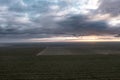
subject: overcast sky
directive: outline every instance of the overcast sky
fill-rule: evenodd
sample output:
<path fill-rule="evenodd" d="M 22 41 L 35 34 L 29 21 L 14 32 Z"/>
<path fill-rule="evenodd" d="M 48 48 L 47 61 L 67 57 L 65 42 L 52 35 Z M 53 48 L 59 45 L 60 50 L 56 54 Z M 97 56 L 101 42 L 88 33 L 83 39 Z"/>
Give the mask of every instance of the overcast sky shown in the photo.
<path fill-rule="evenodd" d="M 104 36 L 110 37 L 117 38 L 120 36 L 120 0 L 0 0 L 0 41 L 13 41 L 11 42 L 18 41 L 24 41 L 37 39 L 40 40 L 44 39 L 51 40 L 55 39 L 60 40 L 68 39 L 72 37 L 73 37 L 73 39 L 80 36 L 89 36 L 93 35 L 98 36 L 103 36 L 104 39 L 105 37 Z"/>

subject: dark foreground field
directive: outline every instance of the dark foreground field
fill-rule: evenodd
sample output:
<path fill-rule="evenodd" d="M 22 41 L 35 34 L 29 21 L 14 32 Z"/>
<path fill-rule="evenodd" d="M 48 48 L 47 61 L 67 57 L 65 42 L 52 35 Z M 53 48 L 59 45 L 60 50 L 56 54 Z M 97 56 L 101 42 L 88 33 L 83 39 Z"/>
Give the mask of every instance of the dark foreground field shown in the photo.
<path fill-rule="evenodd" d="M 92 49 L 96 49 L 96 46 L 95 48 L 87 47 L 87 50 L 86 47 L 80 47 L 68 48 L 73 52 L 77 51 L 77 53 L 85 53 L 85 55 L 81 54 L 82 55 L 43 55 L 37 56 L 37 53 L 41 52 L 46 48 L 42 47 L 19 47 L 1 47 L 0 50 L 0 80 L 120 80 L 120 58 L 119 49 L 118 45 L 115 49 L 115 47 L 111 48 L 107 46 L 106 48 L 97 48 L 98 53 L 96 51 L 96 55 L 94 52 L 97 50 L 93 51 Z M 109 54 L 97 54 L 101 52 L 103 51 L 109 53 L 110 52 Z M 116 53 L 117 50 L 117 54 L 115 54 L 114 53 L 114 52 Z M 110 51 L 110 50 L 113 51 L 113 52 L 111 52 Z M 111 53 L 113 53 L 112 55 Z M 88 53 L 90 54 L 87 54 Z"/>

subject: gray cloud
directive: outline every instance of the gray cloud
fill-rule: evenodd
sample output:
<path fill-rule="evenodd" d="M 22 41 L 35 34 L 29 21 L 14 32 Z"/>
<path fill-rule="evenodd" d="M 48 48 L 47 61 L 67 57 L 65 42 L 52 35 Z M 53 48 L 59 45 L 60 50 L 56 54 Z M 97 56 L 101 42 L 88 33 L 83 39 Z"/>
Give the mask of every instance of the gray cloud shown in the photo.
<path fill-rule="evenodd" d="M 96 10 L 90 10 L 93 11 L 89 14 L 82 14 L 78 11 L 79 12 L 74 12 L 75 7 L 79 5 L 74 4 L 70 4 L 70 6 L 66 0 L 62 0 L 57 2 L 57 0 L 52 1 L 48 0 L 14 0 L 16 1 L 10 0 L 0 0 L 0 39 L 8 38 L 15 39 L 21 39 L 40 38 L 58 36 L 76 36 L 95 35 L 119 35 L 120 29 L 119 27 L 109 27 L 105 20 L 96 21 L 92 21 L 88 18 L 92 12 L 93 13 L 96 15 L 100 13 L 103 14 L 110 14 L 114 16 L 118 16 L 120 11 L 119 9 L 120 5 L 119 6 L 120 1 L 118 0 L 100 0 L 101 2 L 101 3 L 100 7 Z M 55 6 L 58 8 L 51 8 L 52 6 L 55 7 Z M 79 7 L 75 8 L 78 9 L 78 8 Z"/>
<path fill-rule="evenodd" d="M 100 0 L 101 2 L 101 4 L 99 8 L 99 12 L 105 14 L 110 14 L 114 16 L 116 16 L 120 15 L 120 7 L 119 9 L 120 5 L 120 0 Z"/>
<path fill-rule="evenodd" d="M 107 34 L 108 28 L 107 24 L 103 21 L 97 21 L 91 22 L 87 21 L 88 18 L 84 16 L 77 15 L 76 17 L 76 15 L 65 19 L 65 20 L 55 22 L 52 18 L 51 20 L 51 17 L 46 17 L 42 19 L 43 21 L 38 20 L 42 23 L 40 23 L 42 27 L 34 27 L 25 29 L 22 30 L 17 27 L 17 28 L 12 26 L 11 28 L 10 26 L 2 29 L 1 27 L 1 34 L 5 34 L 13 36 L 12 35 L 15 34 L 14 36 L 17 35 L 19 37 L 21 37 L 21 35 L 24 37 L 31 38 L 40 37 L 38 38 L 45 37 L 49 37 L 62 35 L 61 36 L 67 35 L 72 36 L 70 35 L 75 36 L 82 36 L 82 35 L 84 36 L 93 34 L 96 35 L 100 35 Z M 35 26 L 39 26 L 39 24 L 35 23 L 37 25 Z"/>

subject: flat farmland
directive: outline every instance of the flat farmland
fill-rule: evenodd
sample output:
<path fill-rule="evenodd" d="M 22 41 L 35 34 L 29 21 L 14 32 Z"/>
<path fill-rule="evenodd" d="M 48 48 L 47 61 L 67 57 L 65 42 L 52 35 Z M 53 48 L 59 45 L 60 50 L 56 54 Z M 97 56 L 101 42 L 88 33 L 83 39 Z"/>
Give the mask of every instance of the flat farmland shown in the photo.
<path fill-rule="evenodd" d="M 107 47 L 107 46 L 103 48 L 104 47 L 93 47 L 87 46 L 89 47 L 65 47 L 64 49 L 60 47 L 53 48 L 53 47 L 45 48 L 47 47 L 1 47 L 0 50 L 0 80 L 120 80 L 120 63 L 119 46 L 117 46 L 113 48 Z M 61 50 L 66 50 L 61 52 L 61 53 L 66 51 L 67 49 L 67 52 L 73 53 L 74 54 L 64 55 L 54 55 L 58 53 L 56 52 Z M 53 52 L 47 51 L 45 50 L 53 50 L 56 49 L 58 50 L 53 51 L 54 53 L 55 54 L 50 55 L 46 55 L 45 52 L 46 53 L 50 52 L 51 53 Z M 39 55 L 37 54 L 41 53 L 45 54 L 45 55 Z M 102 53 L 106 53 L 107 51 L 107 55 Z"/>

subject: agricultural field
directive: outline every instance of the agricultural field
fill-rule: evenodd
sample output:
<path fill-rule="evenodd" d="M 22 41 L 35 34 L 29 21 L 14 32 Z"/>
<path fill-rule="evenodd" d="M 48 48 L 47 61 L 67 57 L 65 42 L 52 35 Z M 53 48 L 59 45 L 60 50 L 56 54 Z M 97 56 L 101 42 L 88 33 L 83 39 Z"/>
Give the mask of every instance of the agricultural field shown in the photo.
<path fill-rule="evenodd" d="M 112 48 L 112 46 L 104 45 L 102 48 L 101 45 L 92 46 L 88 45 L 89 46 L 83 46 L 65 47 L 62 48 L 57 46 L 58 47 L 44 47 L 34 46 L 32 45 L 31 47 L 25 46 L 24 47 L 19 45 L 15 46 L 3 47 L 0 48 L 0 80 L 120 80 L 120 62 L 119 45 L 115 46 Z M 66 50 L 61 52 L 62 53 L 66 51 L 68 51 L 74 54 L 65 54 L 59 55 L 55 55 L 55 52 L 58 53 L 57 51 L 61 51 L 59 50 Z M 50 55 L 46 55 L 45 53 L 52 53 L 53 50 L 54 54 Z M 37 55 L 40 53 L 42 53 L 42 55 Z"/>

